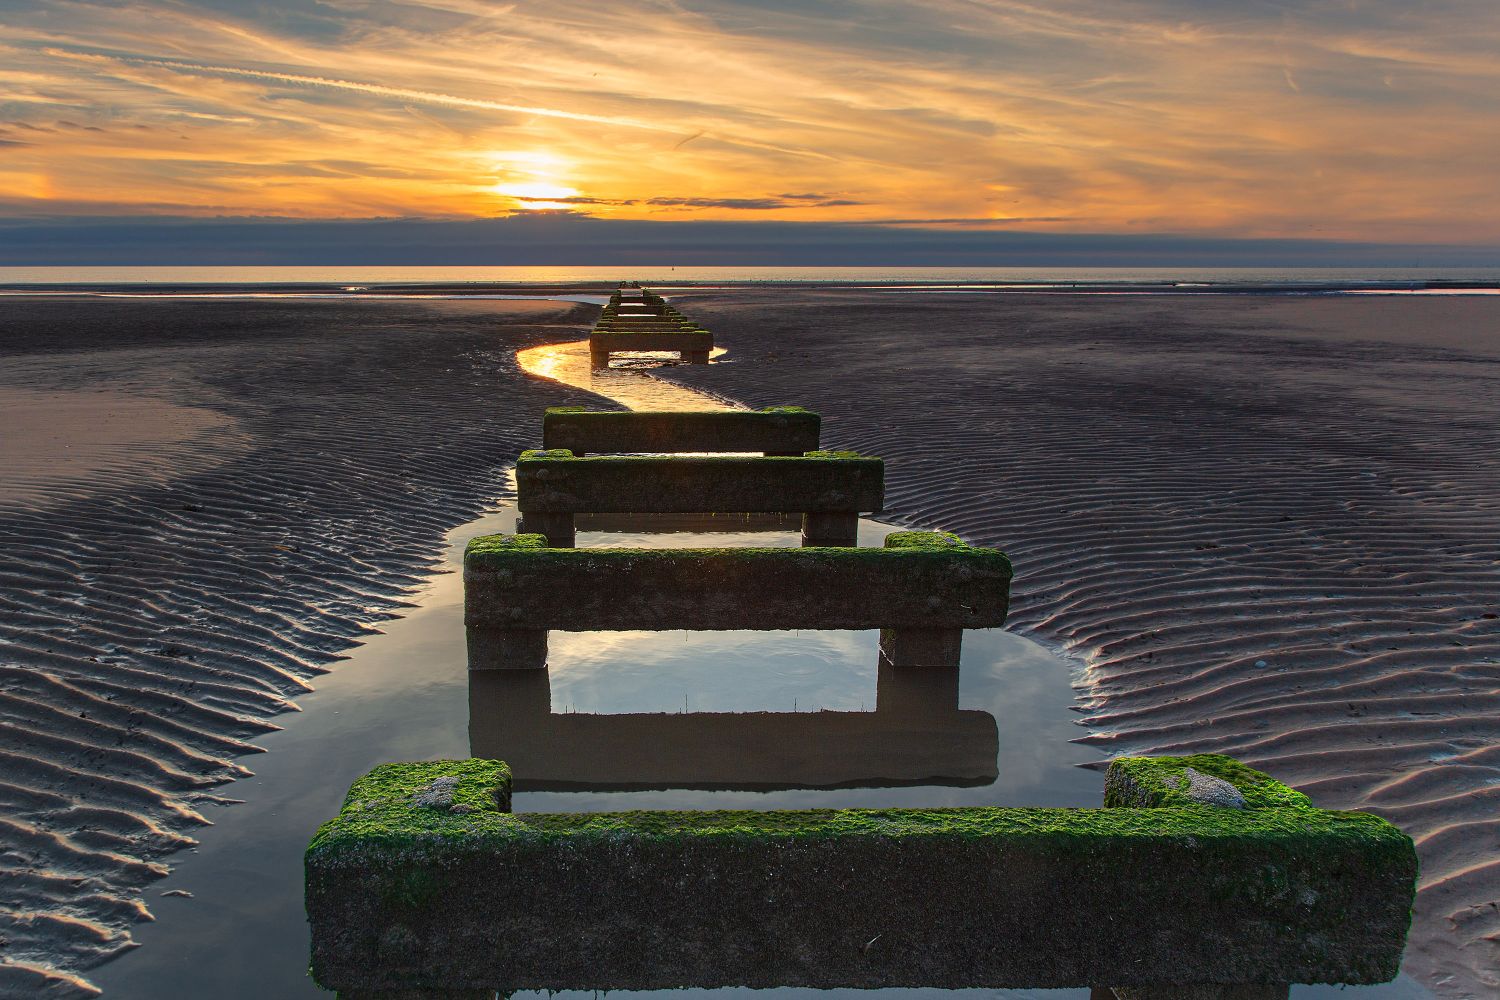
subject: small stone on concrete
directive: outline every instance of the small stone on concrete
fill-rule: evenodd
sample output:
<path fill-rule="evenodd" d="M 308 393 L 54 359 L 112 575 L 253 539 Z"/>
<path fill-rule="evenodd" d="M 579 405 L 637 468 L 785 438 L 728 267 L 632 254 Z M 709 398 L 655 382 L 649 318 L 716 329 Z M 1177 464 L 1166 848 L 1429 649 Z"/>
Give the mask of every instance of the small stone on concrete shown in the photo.
<path fill-rule="evenodd" d="M 429 808 L 450 808 L 460 779 L 456 776 L 444 776 L 435 779 L 415 792 L 411 801 L 414 806 Z"/>
<path fill-rule="evenodd" d="M 1231 808 L 1246 808 L 1246 800 L 1237 787 L 1224 779 L 1204 774 L 1191 767 L 1185 767 L 1183 773 L 1189 784 L 1184 793 L 1194 801 L 1205 804 Z"/>

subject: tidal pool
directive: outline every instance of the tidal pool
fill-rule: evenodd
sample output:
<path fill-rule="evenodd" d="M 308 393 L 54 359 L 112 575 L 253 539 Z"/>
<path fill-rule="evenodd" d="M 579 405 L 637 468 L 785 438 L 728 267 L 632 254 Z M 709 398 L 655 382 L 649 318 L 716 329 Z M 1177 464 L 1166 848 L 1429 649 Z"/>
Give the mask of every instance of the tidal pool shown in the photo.
<path fill-rule="evenodd" d="M 137 930 L 142 947 L 91 974 L 109 998 L 219 997 L 223 1000 L 328 996 L 307 978 L 308 936 L 302 905 L 302 852 L 316 825 L 334 815 L 350 782 L 381 762 L 493 754 L 512 761 L 516 779 L 515 811 L 996 805 L 1099 806 L 1103 796 L 1098 753 L 1068 741 L 1074 736 L 1070 663 L 1037 643 L 1001 630 L 966 632 L 960 671 L 905 678 L 879 669 L 876 632 L 553 632 L 548 671 L 469 681 L 462 616 L 461 556 L 464 544 L 475 535 L 515 530 L 515 510 L 506 505 L 448 534 L 444 571 L 427 582 L 410 613 L 372 636 L 301 701 L 302 713 L 278 719 L 286 728 L 259 741 L 269 752 L 246 762 L 257 774 L 224 790 L 244 803 L 213 809 L 198 848 L 172 858 L 174 869 L 149 902 L 158 920 Z M 579 528 L 579 546 L 799 545 L 796 529 L 664 533 L 614 521 L 609 532 Z M 651 408 L 687 408 L 681 391 L 637 371 L 594 373 L 595 391 L 626 382 L 614 395 Z M 1357 994 L 1369 1000 L 1404 1000 L 1428 995 L 1406 978 L 1379 988 L 1294 987 L 1294 998 Z M 891 997 L 948 994 L 1086 1000 L 1089 990 L 891 990 L 877 991 Z M 894 526 L 862 519 L 860 545 L 877 545 Z M 869 991 L 772 990 L 779 1000 Z M 734 998 L 746 990 L 685 991 Z"/>

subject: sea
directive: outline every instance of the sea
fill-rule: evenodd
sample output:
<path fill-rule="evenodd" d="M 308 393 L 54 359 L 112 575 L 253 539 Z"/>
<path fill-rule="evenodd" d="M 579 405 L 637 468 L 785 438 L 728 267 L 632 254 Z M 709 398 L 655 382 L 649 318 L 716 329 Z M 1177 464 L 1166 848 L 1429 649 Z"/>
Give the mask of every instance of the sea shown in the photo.
<path fill-rule="evenodd" d="M 981 288 L 1003 291 L 1087 290 L 1141 293 L 1224 292 L 1454 294 L 1500 294 L 1500 268 L 1441 268 L 1095 267 L 693 267 L 640 265 L 628 266 L 334 266 L 0 267 L 0 294 L 31 294 L 69 291 L 79 294 L 219 294 L 259 290 L 268 295 L 355 295 L 385 292 L 399 293 L 414 286 L 456 294 L 472 294 L 514 286 L 596 286 L 634 280 L 655 287 L 777 284 Z"/>

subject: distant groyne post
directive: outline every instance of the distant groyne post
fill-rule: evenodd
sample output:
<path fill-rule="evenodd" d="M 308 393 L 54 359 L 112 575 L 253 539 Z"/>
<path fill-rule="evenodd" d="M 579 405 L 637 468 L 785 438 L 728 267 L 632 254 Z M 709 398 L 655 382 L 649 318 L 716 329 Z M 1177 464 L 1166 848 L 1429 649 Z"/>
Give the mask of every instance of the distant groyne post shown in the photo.
<path fill-rule="evenodd" d="M 619 352 L 676 352 L 681 360 L 696 364 L 707 364 L 714 345 L 712 334 L 684 316 L 660 296 L 645 289 L 624 287 L 614 292 L 589 337 L 591 365 L 596 368 L 608 368 L 611 353 Z"/>

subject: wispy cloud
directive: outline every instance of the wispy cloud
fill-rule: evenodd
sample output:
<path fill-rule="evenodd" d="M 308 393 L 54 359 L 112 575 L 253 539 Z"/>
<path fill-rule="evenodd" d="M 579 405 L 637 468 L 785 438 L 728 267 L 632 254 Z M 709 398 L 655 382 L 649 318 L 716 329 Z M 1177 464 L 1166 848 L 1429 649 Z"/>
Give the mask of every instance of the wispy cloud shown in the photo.
<path fill-rule="evenodd" d="M 1490 0 L 1369 0 L 1356 4 L 1207 5 L 1193 0 L 913 0 L 816 0 L 794 5 L 712 0 L 533 1 L 499 5 L 475 0 L 331 0 L 252 6 L 170 0 L 38 0 L 9 8 L 0 26 L 0 119 L 20 123 L 1 133 L 0 184 L 17 210 L 46 213 L 77 205 L 131 214 L 168 204 L 205 214 L 480 216 L 562 205 L 614 218 L 692 219 L 758 216 L 831 221 L 950 220 L 942 225 L 1393 239 L 1500 240 L 1500 107 L 1500 9 Z"/>
<path fill-rule="evenodd" d="M 41 53 L 58 58 L 153 67 L 189 73 L 223 77 L 235 77 L 348 91 L 448 107 L 502 112 L 562 119 L 571 121 L 672 133 L 679 131 L 670 125 L 542 107 L 501 102 L 349 80 L 231 66 L 216 66 L 165 59 L 114 56 L 96 52 L 46 48 Z"/>

